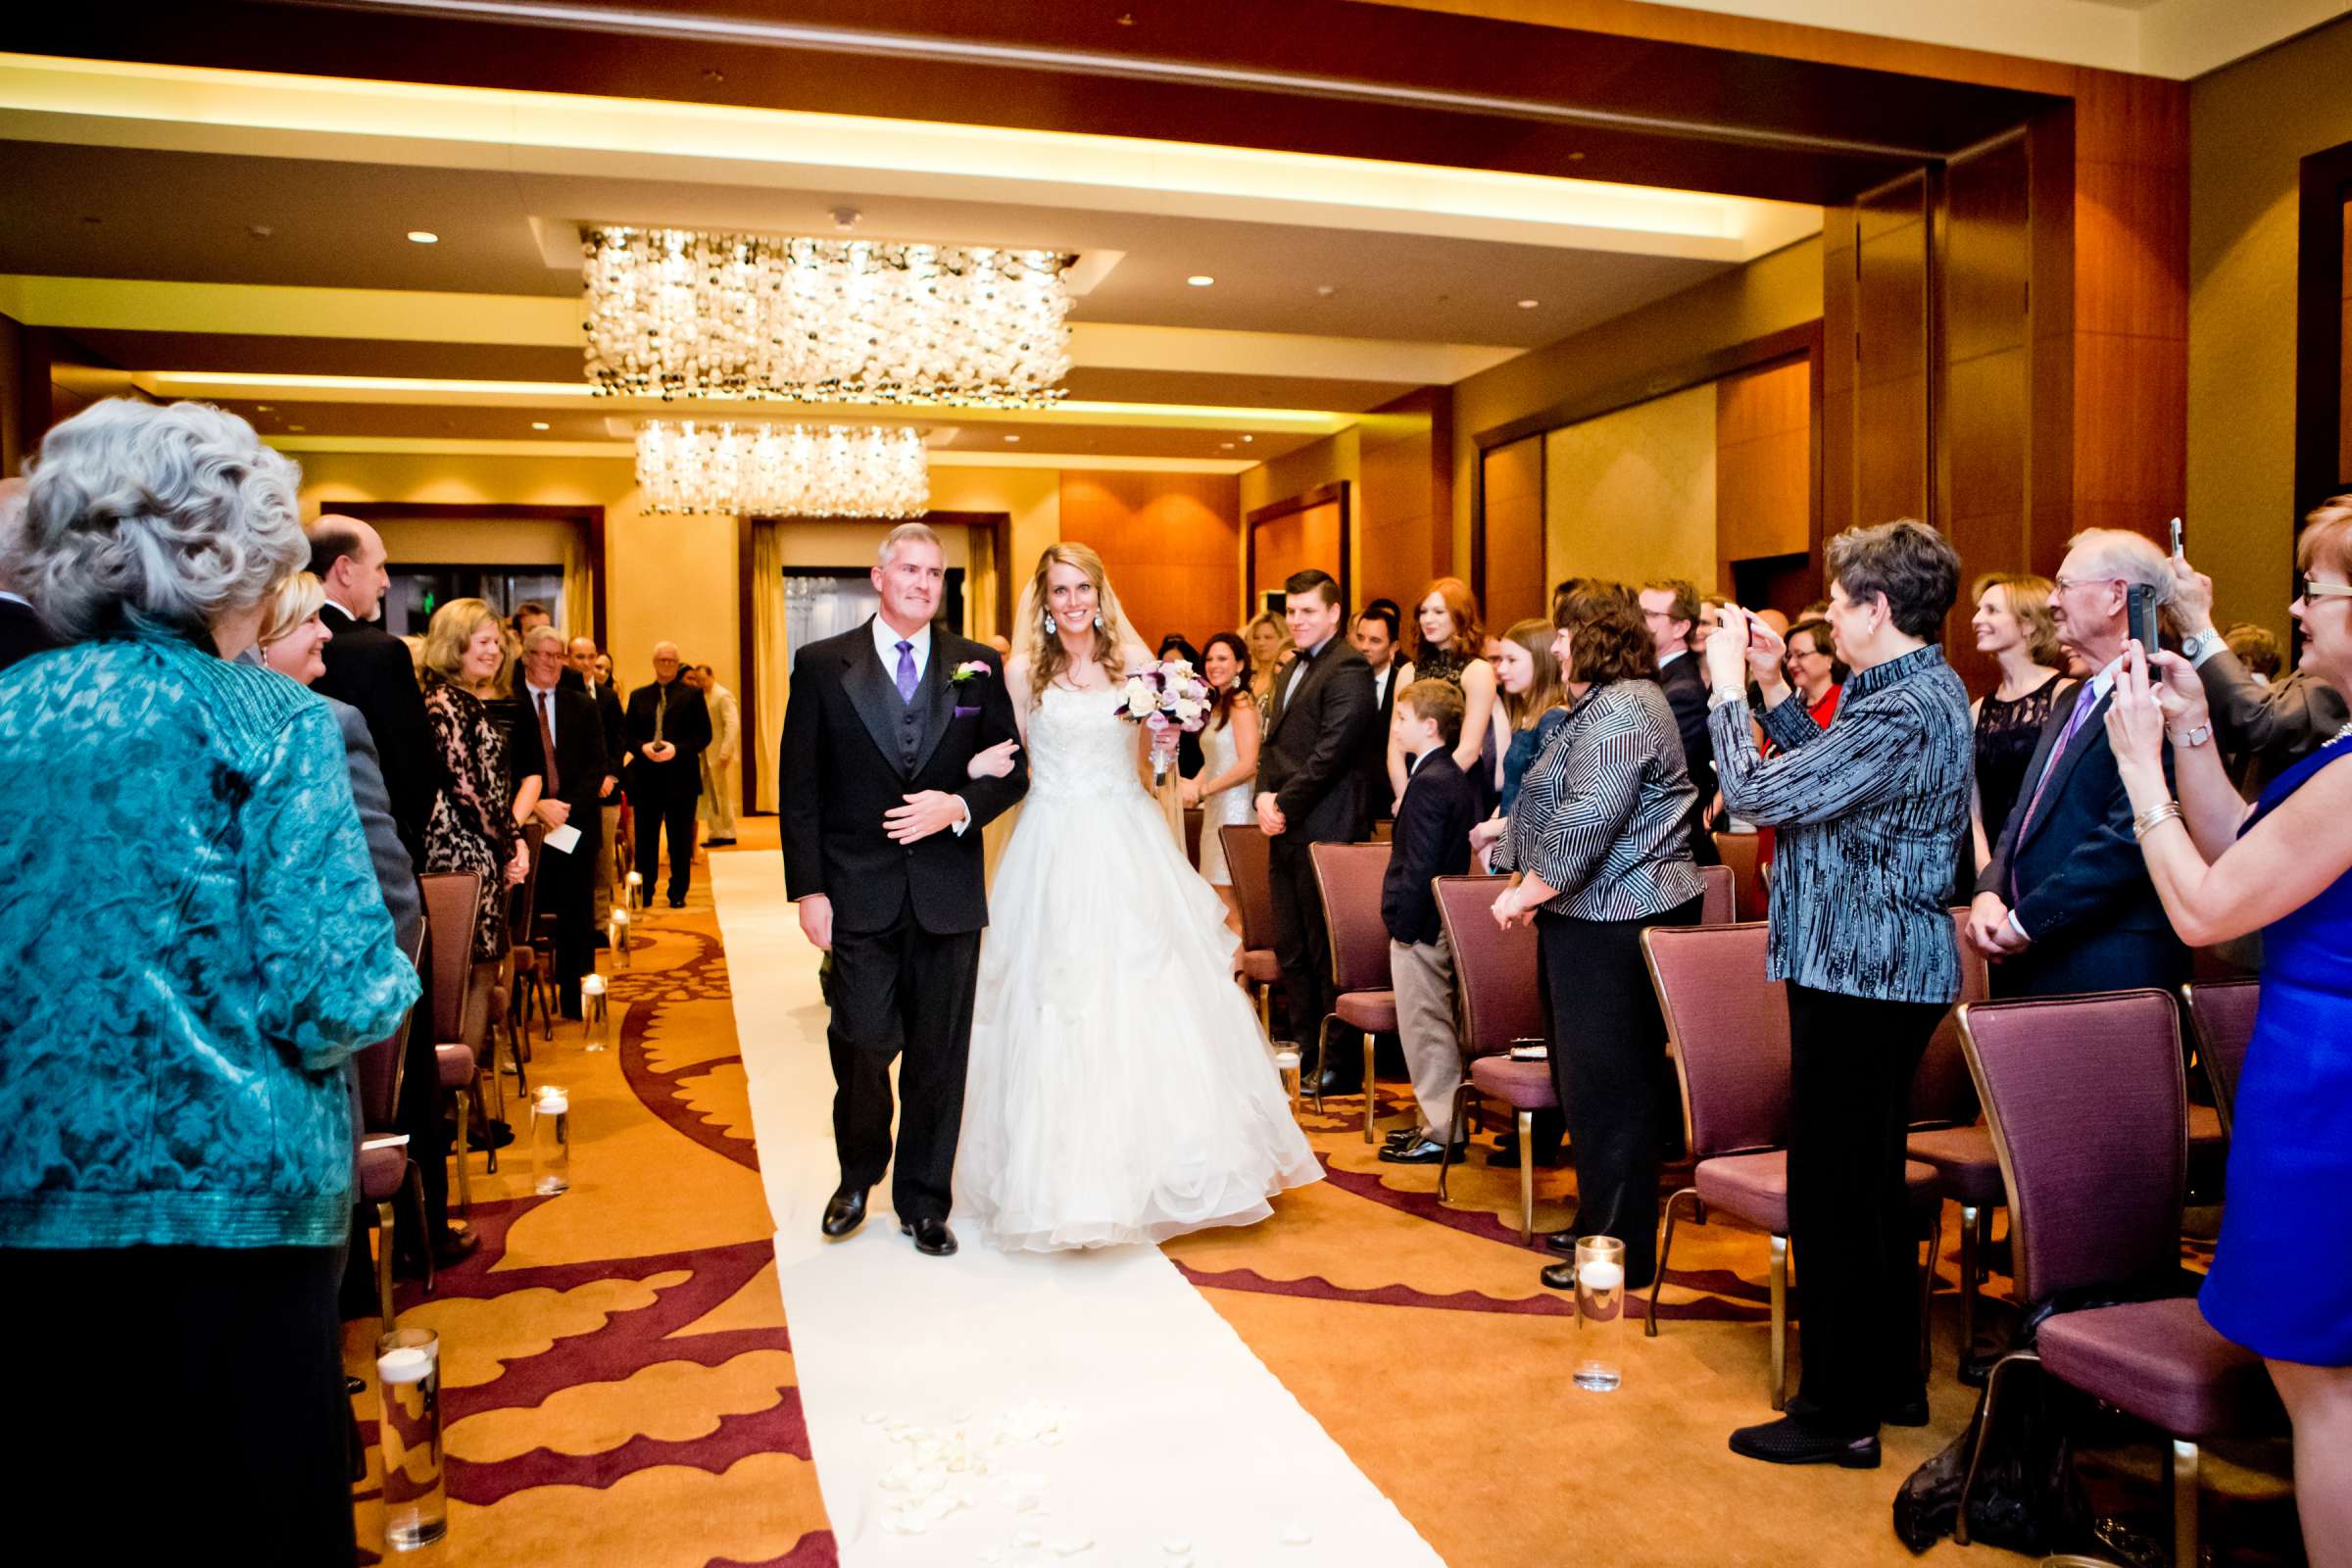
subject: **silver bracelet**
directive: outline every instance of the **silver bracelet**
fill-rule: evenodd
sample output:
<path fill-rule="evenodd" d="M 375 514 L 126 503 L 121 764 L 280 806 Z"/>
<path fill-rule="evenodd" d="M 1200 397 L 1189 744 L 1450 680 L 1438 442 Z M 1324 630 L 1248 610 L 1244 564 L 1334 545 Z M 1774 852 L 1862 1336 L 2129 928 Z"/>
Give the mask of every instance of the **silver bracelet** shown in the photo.
<path fill-rule="evenodd" d="M 2135 839 L 2143 840 L 2155 829 L 2167 820 L 2183 820 L 2182 810 L 2178 801 L 2169 799 L 2135 815 L 2133 825 Z"/>

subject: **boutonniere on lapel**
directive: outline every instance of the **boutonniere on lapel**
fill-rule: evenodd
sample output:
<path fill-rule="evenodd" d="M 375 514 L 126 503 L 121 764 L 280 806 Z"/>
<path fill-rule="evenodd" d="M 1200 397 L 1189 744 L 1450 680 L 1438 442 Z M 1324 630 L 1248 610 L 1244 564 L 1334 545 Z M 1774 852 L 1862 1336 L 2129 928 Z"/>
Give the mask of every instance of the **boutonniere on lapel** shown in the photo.
<path fill-rule="evenodd" d="M 952 683 L 960 689 L 965 688 L 972 682 L 992 673 L 991 665 L 981 661 L 968 661 L 957 665 L 951 675 Z"/>

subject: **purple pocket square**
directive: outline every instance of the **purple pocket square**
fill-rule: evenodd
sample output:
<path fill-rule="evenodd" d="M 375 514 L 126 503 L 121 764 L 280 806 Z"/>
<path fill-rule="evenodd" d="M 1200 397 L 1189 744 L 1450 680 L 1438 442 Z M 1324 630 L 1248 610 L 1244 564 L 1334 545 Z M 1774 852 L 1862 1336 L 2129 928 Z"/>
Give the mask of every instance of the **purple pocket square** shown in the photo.
<path fill-rule="evenodd" d="M 979 707 L 970 707 L 958 706 L 954 709 L 953 718 L 960 718 L 979 715 L 982 710 Z"/>

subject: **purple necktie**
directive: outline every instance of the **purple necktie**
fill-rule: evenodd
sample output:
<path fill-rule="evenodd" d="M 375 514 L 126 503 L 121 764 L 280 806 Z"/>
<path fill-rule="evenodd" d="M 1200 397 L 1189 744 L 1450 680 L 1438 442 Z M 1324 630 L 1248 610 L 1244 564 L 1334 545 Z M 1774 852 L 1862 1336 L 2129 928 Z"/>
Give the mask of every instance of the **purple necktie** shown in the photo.
<path fill-rule="evenodd" d="M 2098 700 L 2094 685 L 2085 681 L 2070 718 L 2048 755 L 2047 762 L 2023 814 L 2019 816 L 2017 842 L 2022 843 L 2024 831 L 2030 824 L 2067 749 Z M 2011 884 L 2013 905 L 2018 900 L 2019 894 L 2013 857 Z"/>
<path fill-rule="evenodd" d="M 918 684 L 918 676 L 912 654 L 912 646 L 910 641 L 902 640 L 896 644 L 899 657 L 896 674 L 896 685 L 903 703 L 911 703 Z"/>

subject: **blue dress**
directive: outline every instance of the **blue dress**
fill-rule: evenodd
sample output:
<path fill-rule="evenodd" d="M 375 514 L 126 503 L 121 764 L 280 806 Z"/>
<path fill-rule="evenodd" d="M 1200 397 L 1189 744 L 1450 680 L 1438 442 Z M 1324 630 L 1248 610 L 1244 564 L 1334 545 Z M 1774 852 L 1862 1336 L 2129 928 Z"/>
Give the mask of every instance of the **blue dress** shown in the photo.
<path fill-rule="evenodd" d="M 2207 1320 L 2227 1338 L 2270 1358 L 2329 1367 L 2352 1364 L 2352 1209 L 2342 1200 L 2352 1188 L 2352 873 L 2345 874 L 2313 900 L 2266 928 L 2257 1022 L 2236 1093 L 2224 1219 L 2215 1261 L 2198 1300 Z M 2263 795 L 2246 825 L 2250 828 L 2325 766 L 2352 756 L 2352 738 L 2340 737 L 2280 775 Z"/>
<path fill-rule="evenodd" d="M 1565 725 L 1569 710 L 1564 707 L 1556 707 L 1540 715 L 1535 726 L 1514 731 L 1502 760 L 1502 778 L 1497 808 L 1502 815 L 1509 816 L 1528 769 Z"/>

